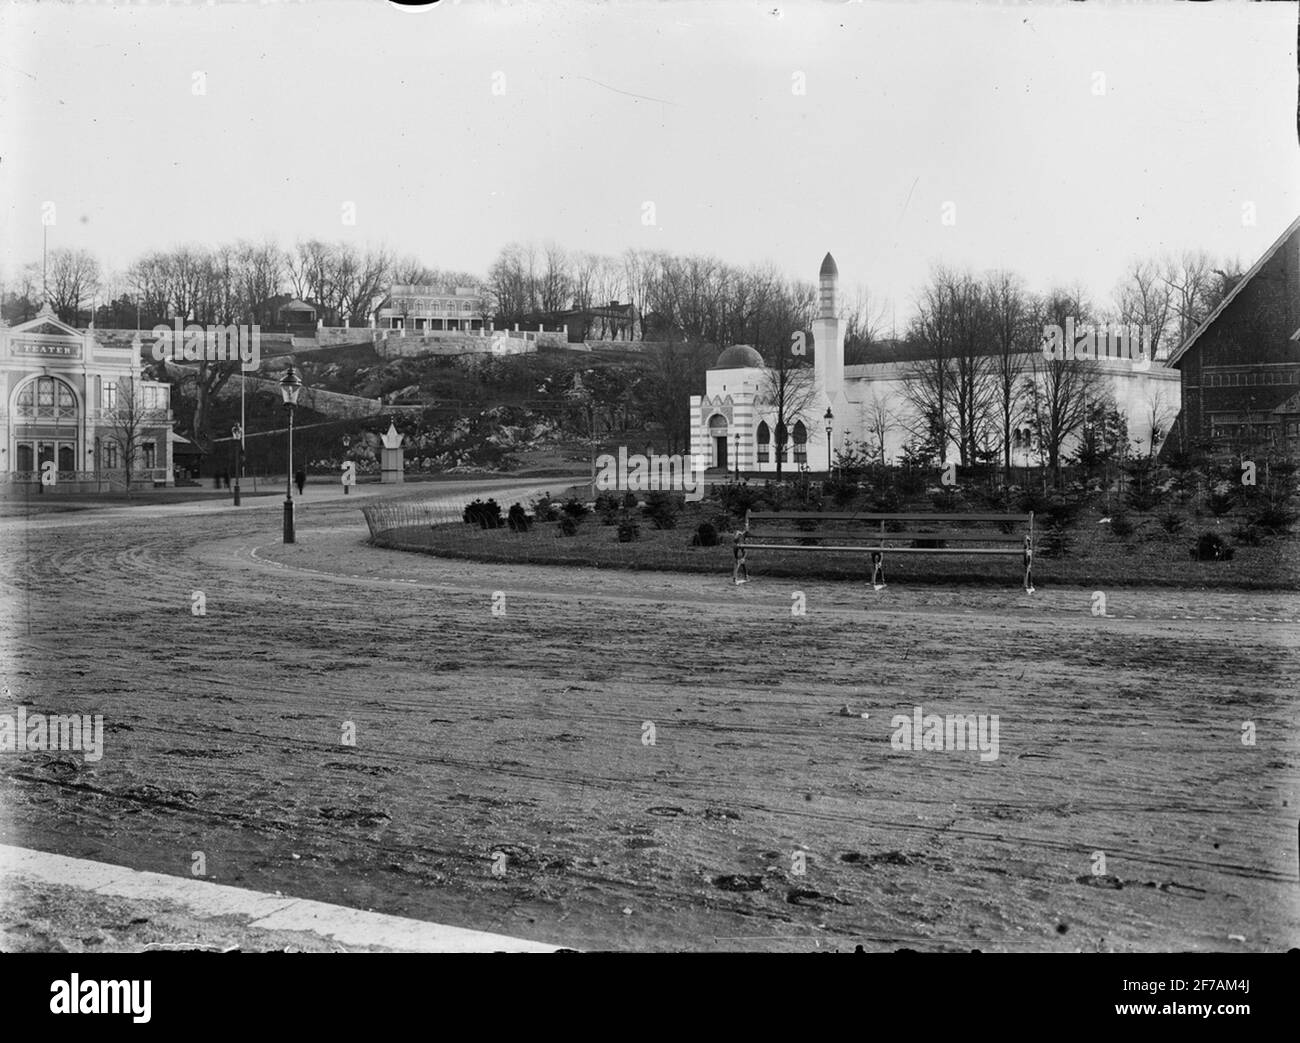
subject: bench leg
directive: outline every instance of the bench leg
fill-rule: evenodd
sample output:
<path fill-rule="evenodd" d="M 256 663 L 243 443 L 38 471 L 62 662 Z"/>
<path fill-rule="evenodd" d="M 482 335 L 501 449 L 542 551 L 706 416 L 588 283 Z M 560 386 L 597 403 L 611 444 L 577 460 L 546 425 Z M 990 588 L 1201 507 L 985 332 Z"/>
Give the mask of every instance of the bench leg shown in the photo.
<path fill-rule="evenodd" d="M 883 556 L 881 552 L 877 551 L 873 551 L 871 556 L 872 564 L 872 581 L 873 587 L 877 592 L 886 586 L 883 565 Z"/>
<path fill-rule="evenodd" d="M 1035 592 L 1032 576 L 1032 559 L 1033 555 L 1030 541 L 1026 537 L 1024 556 L 1024 589 L 1026 593 L 1031 594 Z"/>
<path fill-rule="evenodd" d="M 740 585 L 749 581 L 744 544 L 745 532 L 737 532 L 734 538 L 733 549 L 734 560 L 733 571 L 733 581 L 735 585 Z"/>

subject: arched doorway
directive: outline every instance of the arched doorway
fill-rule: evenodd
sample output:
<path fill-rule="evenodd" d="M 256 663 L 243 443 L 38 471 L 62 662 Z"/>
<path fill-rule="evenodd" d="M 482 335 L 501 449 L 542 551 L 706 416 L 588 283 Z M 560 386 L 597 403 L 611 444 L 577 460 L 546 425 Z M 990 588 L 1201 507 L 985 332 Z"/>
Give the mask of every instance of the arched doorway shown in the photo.
<path fill-rule="evenodd" d="M 709 421 L 708 426 L 710 439 L 713 446 L 713 466 L 725 470 L 728 466 L 727 438 L 728 434 L 728 423 L 724 416 L 715 414 Z"/>
<path fill-rule="evenodd" d="M 18 388 L 14 401 L 14 458 L 16 471 L 33 471 L 48 461 L 54 461 L 59 471 L 72 473 L 78 470 L 79 410 L 75 393 L 70 385 L 57 377 L 41 376 L 29 380 Z"/>

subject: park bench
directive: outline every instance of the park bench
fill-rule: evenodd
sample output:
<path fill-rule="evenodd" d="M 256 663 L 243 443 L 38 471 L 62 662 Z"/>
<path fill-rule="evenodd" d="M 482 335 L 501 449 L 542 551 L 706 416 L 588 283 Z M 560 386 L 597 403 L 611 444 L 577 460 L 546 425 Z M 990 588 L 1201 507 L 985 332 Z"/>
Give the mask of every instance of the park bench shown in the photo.
<path fill-rule="evenodd" d="M 1024 568 L 1024 590 L 1033 593 L 1032 573 L 1034 518 L 1032 511 L 1026 514 L 844 513 L 774 512 L 746 512 L 745 528 L 735 536 L 737 562 L 743 562 L 748 551 L 776 551 L 846 552 L 870 555 L 873 585 L 878 589 L 884 585 L 884 554 L 946 554 L 992 556 L 1021 556 Z"/>

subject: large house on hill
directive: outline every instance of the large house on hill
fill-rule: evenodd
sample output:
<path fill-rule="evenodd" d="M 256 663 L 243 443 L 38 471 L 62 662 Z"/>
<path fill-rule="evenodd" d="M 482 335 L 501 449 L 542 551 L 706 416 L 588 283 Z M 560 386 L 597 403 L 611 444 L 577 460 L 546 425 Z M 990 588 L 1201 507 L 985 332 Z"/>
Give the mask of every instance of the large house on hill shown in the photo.
<path fill-rule="evenodd" d="M 1298 217 L 1243 277 L 1205 321 L 1172 353 L 1169 362 L 1181 376 L 1182 409 L 1167 449 L 1180 445 L 1209 447 L 1212 452 L 1239 454 L 1274 451 L 1300 453 L 1300 221 Z"/>
<path fill-rule="evenodd" d="M 374 325 L 381 329 L 403 329 L 425 332 L 456 330 L 461 331 L 484 329 L 488 325 L 484 296 L 473 288 L 457 287 L 451 293 L 437 286 L 394 284 L 374 310 Z"/>

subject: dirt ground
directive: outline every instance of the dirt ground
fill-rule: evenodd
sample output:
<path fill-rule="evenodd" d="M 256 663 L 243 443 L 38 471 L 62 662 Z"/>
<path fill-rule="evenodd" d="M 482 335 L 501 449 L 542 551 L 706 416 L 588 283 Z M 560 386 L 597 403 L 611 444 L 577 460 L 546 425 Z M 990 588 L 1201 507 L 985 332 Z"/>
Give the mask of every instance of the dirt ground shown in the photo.
<path fill-rule="evenodd" d="M 281 545 L 276 510 L 161 516 L 144 507 L 126 523 L 119 514 L 2 521 L 4 705 L 105 715 L 104 758 L 92 764 L 76 753 L 0 754 L 1 842 L 187 876 L 199 851 L 215 881 L 589 949 L 1241 950 L 1271 952 L 1300 944 L 1297 862 L 1300 749 L 1296 710 L 1299 595 L 1123 589 L 1095 616 L 1091 589 L 947 589 L 763 578 L 736 589 L 729 577 L 481 564 L 371 548 L 356 500 L 305 508 L 296 545 Z M 967 750 L 894 750 L 892 717 L 923 713 L 998 715 L 998 759 Z M 2 909 L 5 946 L 42 948 L 36 933 L 60 897 L 16 895 Z M 86 911 L 82 935 L 93 936 L 114 913 Z M 105 946 L 137 944 L 108 930 Z"/>

